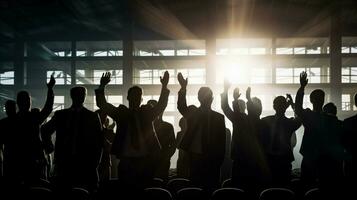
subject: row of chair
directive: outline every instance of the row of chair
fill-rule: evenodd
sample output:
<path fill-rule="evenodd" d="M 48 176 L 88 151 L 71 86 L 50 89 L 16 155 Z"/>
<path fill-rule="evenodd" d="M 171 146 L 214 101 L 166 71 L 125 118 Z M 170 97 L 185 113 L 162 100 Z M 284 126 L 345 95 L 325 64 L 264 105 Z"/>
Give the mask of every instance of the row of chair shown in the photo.
<path fill-rule="evenodd" d="M 194 187 L 183 188 L 176 193 L 176 195 L 172 195 L 167 189 L 157 187 L 145 188 L 145 195 L 151 199 L 160 200 L 171 200 L 175 199 L 178 200 L 189 200 L 208 199 L 212 200 L 233 199 L 245 200 L 250 199 L 254 199 L 254 197 L 249 197 L 244 190 L 236 188 L 221 188 L 216 190 L 210 195 L 208 194 L 200 188 Z M 258 197 L 259 200 L 294 200 L 298 198 L 292 190 L 284 188 L 269 188 L 262 191 Z M 315 188 L 310 190 L 304 195 L 303 200 L 317 200 L 321 198 L 319 188 Z"/>

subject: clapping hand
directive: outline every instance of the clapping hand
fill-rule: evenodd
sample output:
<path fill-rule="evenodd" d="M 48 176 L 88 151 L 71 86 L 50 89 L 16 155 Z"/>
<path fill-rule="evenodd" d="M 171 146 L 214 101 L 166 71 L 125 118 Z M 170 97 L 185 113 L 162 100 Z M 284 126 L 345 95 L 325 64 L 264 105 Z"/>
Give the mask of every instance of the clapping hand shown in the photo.
<path fill-rule="evenodd" d="M 183 78 L 182 73 L 178 73 L 177 77 L 180 85 L 182 89 L 183 88 L 187 88 L 186 87 L 188 83 L 188 79 L 187 78 L 185 79 Z"/>
<path fill-rule="evenodd" d="M 160 75 L 160 81 L 163 87 L 167 87 L 169 80 L 169 75 L 168 71 L 165 71 L 165 72 L 162 78 Z"/>
<path fill-rule="evenodd" d="M 50 78 L 50 80 L 47 84 L 47 87 L 51 89 L 53 88 L 56 82 L 55 77 L 54 79 L 54 74 L 52 74 Z"/>
<path fill-rule="evenodd" d="M 103 73 L 101 78 L 100 81 L 100 86 L 104 87 L 105 86 L 110 82 L 111 74 L 110 72 L 107 72 Z"/>
<path fill-rule="evenodd" d="M 300 84 L 303 88 L 304 87 L 308 84 L 307 74 L 306 71 L 302 71 L 304 72 L 301 72 L 300 77 Z"/>

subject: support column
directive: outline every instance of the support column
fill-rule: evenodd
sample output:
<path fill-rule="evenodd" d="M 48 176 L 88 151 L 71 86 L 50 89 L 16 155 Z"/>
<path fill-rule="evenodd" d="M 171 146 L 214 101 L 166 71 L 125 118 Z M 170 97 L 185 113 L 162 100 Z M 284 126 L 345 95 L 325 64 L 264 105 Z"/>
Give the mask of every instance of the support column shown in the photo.
<path fill-rule="evenodd" d="M 335 103 L 338 109 L 338 111 L 341 111 L 342 103 L 341 104 L 342 92 L 341 76 L 342 62 L 342 58 L 341 49 L 342 45 L 341 22 L 340 10 L 339 8 L 335 8 L 331 10 L 330 39 L 330 94 L 331 92 L 330 101 L 331 101 Z"/>
<path fill-rule="evenodd" d="M 128 105 L 127 99 L 126 98 L 128 89 L 133 86 L 133 45 L 132 28 L 133 30 L 132 24 L 130 19 L 125 25 L 124 37 L 123 44 L 123 90 L 121 93 L 123 96 L 123 103 Z"/>
<path fill-rule="evenodd" d="M 14 61 L 14 76 L 15 90 L 14 95 L 16 96 L 17 91 L 22 90 L 24 89 L 25 81 L 25 72 L 24 65 L 25 67 L 24 60 L 25 48 L 25 44 L 23 40 L 19 39 L 18 39 L 15 44 Z"/>
<path fill-rule="evenodd" d="M 210 87 L 211 87 L 212 90 L 215 90 L 216 76 L 215 77 L 216 71 L 216 21 L 215 16 L 217 15 L 213 14 L 216 12 L 216 1 L 210 0 L 206 5 L 208 6 L 207 11 L 207 22 L 211 22 L 206 24 L 209 31 L 206 34 L 206 64 L 206 85 Z"/>

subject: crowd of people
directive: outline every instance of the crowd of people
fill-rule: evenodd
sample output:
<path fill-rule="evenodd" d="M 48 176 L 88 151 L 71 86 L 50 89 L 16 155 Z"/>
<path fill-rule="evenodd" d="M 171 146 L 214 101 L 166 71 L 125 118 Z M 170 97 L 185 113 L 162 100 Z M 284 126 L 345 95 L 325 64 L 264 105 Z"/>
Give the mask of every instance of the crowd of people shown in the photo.
<path fill-rule="evenodd" d="M 8 186 L 23 185 L 30 185 L 40 179 L 48 180 L 59 190 L 75 187 L 82 187 L 91 192 L 95 192 L 100 182 L 111 179 L 111 155 L 115 155 L 119 160 L 117 172 L 119 182 L 129 188 L 143 189 L 149 186 L 154 177 L 169 181 L 170 160 L 176 149 L 180 149 L 177 164 L 177 176 L 189 179 L 196 186 L 211 192 L 220 187 L 222 180 L 221 168 L 230 166 L 231 178 L 233 186 L 248 191 L 255 192 L 267 187 L 283 187 L 288 185 L 292 178 L 293 149 L 296 142 L 296 130 L 303 126 L 304 130 L 300 152 L 303 157 L 301 168 L 301 183 L 304 188 L 318 187 L 327 192 L 351 189 L 356 178 L 356 134 L 357 115 L 342 121 L 337 118 L 337 107 L 332 103 L 324 104 L 325 94 L 323 90 L 317 89 L 311 92 L 310 99 L 314 109 L 303 108 L 303 100 L 305 88 L 308 84 L 306 71 L 300 74 L 300 85 L 294 101 L 291 95 L 278 96 L 273 100 L 274 115 L 262 117 L 262 104 L 259 98 L 251 96 L 251 87 L 246 90 L 246 101 L 242 99 L 239 88 L 234 88 L 232 106 L 228 101 L 228 92 L 231 84 L 226 80 L 221 98 L 221 107 L 224 115 L 212 110 L 213 92 L 209 87 L 201 87 L 198 92 L 199 107 L 192 105 L 187 105 L 186 96 L 188 81 L 179 73 L 177 78 L 181 87 L 178 93 L 177 107 L 182 117 L 179 123 L 181 129 L 176 138 L 173 126 L 161 118 L 167 105 L 170 91 L 168 88 L 169 74 L 167 70 L 160 79 L 162 87 L 159 99 L 142 104 L 143 90 L 137 86 L 130 87 L 127 94 L 128 106 L 123 105 L 115 106 L 105 99 L 105 88 L 112 76 L 109 72 L 103 74 L 99 86 L 95 91 L 98 110 L 94 112 L 84 106 L 87 91 L 85 87 L 73 87 L 70 92 L 72 106 L 66 109 L 56 111 L 50 120 L 45 121 L 51 114 L 54 101 L 54 91 L 55 79 L 53 75 L 47 85 L 47 101 L 42 109 L 31 108 L 31 95 L 26 91 L 18 92 L 16 101 L 8 100 L 5 105 L 7 117 L 0 121 L 0 142 L 2 154 L 1 165 L 1 178 Z M 225 116 L 233 123 L 232 137 L 225 125 Z M 296 117 L 288 118 L 285 113 L 290 106 L 293 110 Z M 111 125 L 108 116 L 114 121 Z M 357 107 L 357 95 L 354 99 Z M 223 164 L 232 161 L 231 165 Z"/>

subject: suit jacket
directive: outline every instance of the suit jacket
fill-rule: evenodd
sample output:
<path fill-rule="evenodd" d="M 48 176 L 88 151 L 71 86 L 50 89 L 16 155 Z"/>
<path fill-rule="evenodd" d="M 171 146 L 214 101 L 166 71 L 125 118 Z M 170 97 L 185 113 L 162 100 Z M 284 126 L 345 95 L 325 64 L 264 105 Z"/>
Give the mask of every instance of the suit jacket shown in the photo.
<path fill-rule="evenodd" d="M 132 110 L 124 105 L 116 107 L 106 101 L 104 94 L 104 89 L 95 89 L 96 95 L 97 106 L 110 116 L 114 120 L 115 120 L 118 126 L 112 147 L 112 154 L 116 155 L 118 158 L 127 157 L 140 157 L 148 155 L 152 153 L 157 153 L 160 151 L 161 147 L 153 126 L 153 122 L 165 109 L 167 105 L 169 92 L 166 88 L 162 90 L 157 106 L 153 107 L 146 105 L 141 106 L 138 110 Z"/>
<path fill-rule="evenodd" d="M 75 108 L 71 107 L 71 108 L 66 109 L 55 112 L 55 113 L 51 120 L 42 127 L 42 134 L 43 140 L 49 142 L 52 134 L 56 131 L 55 154 L 55 164 L 57 176 L 73 183 L 78 184 L 88 184 L 90 185 L 97 184 L 98 180 L 97 171 L 97 167 L 99 164 L 102 152 L 103 140 L 102 126 L 98 114 L 83 107 L 79 108 Z"/>
<path fill-rule="evenodd" d="M 187 124 L 187 130 L 180 143 L 179 148 L 189 152 L 203 154 L 219 158 L 223 160 L 225 154 L 226 140 L 226 135 L 225 120 L 223 115 L 219 113 L 212 110 L 204 110 L 195 106 L 187 106 L 185 97 L 186 91 L 181 89 L 178 94 L 178 109 L 181 114 L 186 118 Z M 201 143 L 201 148 L 196 150 L 197 144 L 194 143 L 199 139 L 198 143 Z M 200 138 L 195 138 L 198 136 Z"/>

